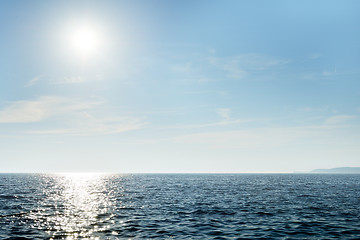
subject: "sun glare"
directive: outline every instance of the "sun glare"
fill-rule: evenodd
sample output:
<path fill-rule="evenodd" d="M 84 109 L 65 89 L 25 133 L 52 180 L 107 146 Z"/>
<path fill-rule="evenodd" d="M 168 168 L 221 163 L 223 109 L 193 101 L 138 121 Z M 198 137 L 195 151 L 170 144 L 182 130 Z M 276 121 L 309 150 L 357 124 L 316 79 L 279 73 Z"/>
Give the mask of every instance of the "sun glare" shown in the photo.
<path fill-rule="evenodd" d="M 71 52 L 77 57 L 88 58 L 93 56 L 101 52 L 104 44 L 104 37 L 97 26 L 89 23 L 81 24 L 75 24 L 70 27 L 65 35 L 66 35 L 67 44 Z"/>

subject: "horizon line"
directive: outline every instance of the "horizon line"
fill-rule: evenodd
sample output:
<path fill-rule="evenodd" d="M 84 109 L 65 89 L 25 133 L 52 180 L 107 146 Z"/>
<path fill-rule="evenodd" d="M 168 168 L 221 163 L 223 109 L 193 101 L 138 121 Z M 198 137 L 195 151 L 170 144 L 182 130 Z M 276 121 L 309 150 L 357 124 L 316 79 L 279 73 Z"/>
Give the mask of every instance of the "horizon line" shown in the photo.
<path fill-rule="evenodd" d="M 16 172 L 8 171 L 10 172 L 1 172 L 0 170 L 0 174 L 60 174 L 58 175 L 65 174 L 100 174 L 152 174 L 294 174 L 311 173 L 310 171 L 308 172 L 304 171 L 282 172 L 104 172 L 84 171 L 63 171 L 57 172 L 53 171 L 35 172 L 36 171 L 30 172 L 26 172 L 22 171 Z"/>

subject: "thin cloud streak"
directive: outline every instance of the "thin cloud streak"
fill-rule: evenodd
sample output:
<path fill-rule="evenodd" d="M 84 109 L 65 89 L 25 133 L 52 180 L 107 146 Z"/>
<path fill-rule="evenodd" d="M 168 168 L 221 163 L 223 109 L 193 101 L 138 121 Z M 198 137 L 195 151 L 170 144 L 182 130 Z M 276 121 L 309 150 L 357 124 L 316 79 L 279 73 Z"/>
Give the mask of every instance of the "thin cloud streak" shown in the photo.
<path fill-rule="evenodd" d="M 42 75 L 39 75 L 33 78 L 24 85 L 24 87 L 29 87 L 34 85 L 39 82 L 39 80 L 43 79 L 45 76 L 45 74 L 40 74 Z"/>
<path fill-rule="evenodd" d="M 254 120 L 236 119 L 235 120 L 223 121 L 216 122 L 210 123 L 201 124 L 187 125 L 181 125 L 167 126 L 161 128 L 163 129 L 193 129 L 202 128 L 219 126 L 223 126 L 239 124 L 244 123 L 253 122 Z"/>
<path fill-rule="evenodd" d="M 60 129 L 43 130 L 35 131 L 27 131 L 23 133 L 33 135 L 55 135 L 78 136 L 88 136 L 103 135 L 107 135 L 116 134 L 139 129 L 143 128 L 147 123 L 141 122 L 136 119 L 115 123 L 110 123 L 101 120 L 85 122 L 83 126 L 77 126 L 76 128 Z"/>
<path fill-rule="evenodd" d="M 210 64 L 217 67 L 225 72 L 229 78 L 238 79 L 244 78 L 244 77 L 253 72 L 263 71 L 274 67 L 284 65 L 290 62 L 288 60 L 278 59 L 259 54 L 245 54 L 229 57 L 213 57 L 207 58 Z"/>
<path fill-rule="evenodd" d="M 172 138 L 172 142 L 179 144 L 204 145 L 211 148 L 240 149 L 248 148 L 255 149 L 264 149 L 278 147 L 285 147 L 292 144 L 315 143 L 323 143 L 331 141 L 336 136 L 335 131 L 337 131 L 341 128 L 334 126 L 335 127 L 320 125 L 318 126 L 292 127 L 286 128 L 258 128 L 246 130 L 219 131 L 215 131 L 183 135 Z"/>
<path fill-rule="evenodd" d="M 223 119 L 228 120 L 230 119 L 230 115 L 231 111 L 229 108 L 221 108 L 217 109 L 218 116 L 219 114 Z"/>
<path fill-rule="evenodd" d="M 351 115 L 338 115 L 330 117 L 325 120 L 325 124 L 334 124 L 343 123 L 347 121 L 352 119 L 357 118 L 357 116 Z"/>
<path fill-rule="evenodd" d="M 96 105 L 100 104 L 100 102 L 82 102 L 76 99 L 54 96 L 42 96 L 35 100 L 26 100 L 16 101 L 11 103 L 4 109 L 0 111 L 0 123 L 23 123 L 38 122 L 43 121 L 47 119 L 52 116 L 61 115 L 68 112 L 89 109 Z"/>
<path fill-rule="evenodd" d="M 18 101 L 9 104 L 7 107 L 0 111 L 0 123 L 4 124 L 8 123 L 25 124 L 40 122 L 42 123 L 41 129 L 24 131 L 25 134 L 54 134 L 83 135 L 114 134 L 141 128 L 147 124 L 142 118 L 127 116 L 117 116 L 112 113 L 101 112 L 105 103 L 104 101 L 72 98 L 61 97 L 57 96 L 44 96 L 34 100 Z"/>

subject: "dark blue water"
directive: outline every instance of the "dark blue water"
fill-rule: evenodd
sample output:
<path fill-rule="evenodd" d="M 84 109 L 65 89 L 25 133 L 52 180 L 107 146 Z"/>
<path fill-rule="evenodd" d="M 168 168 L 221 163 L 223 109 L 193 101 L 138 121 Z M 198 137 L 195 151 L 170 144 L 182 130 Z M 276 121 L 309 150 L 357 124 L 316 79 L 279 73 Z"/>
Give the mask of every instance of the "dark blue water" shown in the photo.
<path fill-rule="evenodd" d="M 150 238 L 165 239 L 360 239 L 360 175 L 252 174 L 222 175 L 191 174 L 167 175 L 54 175 L 28 174 L 0 174 L 0 239 L 84 239 L 146 239 Z"/>

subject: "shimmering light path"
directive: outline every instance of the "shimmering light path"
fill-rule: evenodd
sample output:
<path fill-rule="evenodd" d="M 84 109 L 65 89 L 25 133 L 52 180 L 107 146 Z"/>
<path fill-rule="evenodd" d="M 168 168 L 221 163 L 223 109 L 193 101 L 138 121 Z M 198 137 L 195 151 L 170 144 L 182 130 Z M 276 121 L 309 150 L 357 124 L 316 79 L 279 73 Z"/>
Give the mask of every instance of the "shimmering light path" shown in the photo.
<path fill-rule="evenodd" d="M 48 195 L 48 199 L 55 204 L 48 203 L 49 211 L 55 210 L 55 215 L 47 217 L 47 222 L 53 227 L 53 231 L 48 231 L 49 235 L 56 236 L 64 232 L 68 233 L 72 237 L 90 237 L 94 232 L 105 231 L 109 226 L 101 224 L 114 216 L 111 213 L 111 202 L 105 185 L 106 181 L 105 176 L 90 174 L 68 174 L 56 178 L 55 186 L 56 192 L 45 193 Z M 102 215 L 102 219 L 98 218 Z M 34 217 L 36 221 L 36 214 Z"/>

